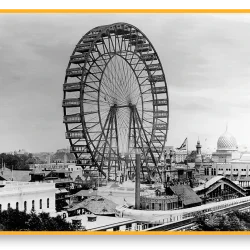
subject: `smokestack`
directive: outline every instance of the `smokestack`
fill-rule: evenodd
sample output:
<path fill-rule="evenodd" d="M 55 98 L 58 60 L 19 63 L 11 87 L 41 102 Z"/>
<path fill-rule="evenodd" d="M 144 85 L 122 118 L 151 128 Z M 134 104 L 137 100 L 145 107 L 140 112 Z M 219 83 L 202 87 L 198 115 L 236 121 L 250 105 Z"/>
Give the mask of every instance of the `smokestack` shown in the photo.
<path fill-rule="evenodd" d="M 68 160 L 67 158 L 67 154 L 65 152 L 64 157 L 64 165 L 66 165 Z"/>
<path fill-rule="evenodd" d="M 164 170 L 162 172 L 162 179 L 163 183 L 166 183 L 167 181 L 166 174 L 166 170 L 164 167 Z"/>
<path fill-rule="evenodd" d="M 136 184 L 135 191 L 135 209 L 140 209 L 140 176 L 141 160 L 141 156 L 139 151 L 137 149 L 135 153 L 136 155 L 136 178 L 135 182 L 136 180 L 135 186 Z"/>

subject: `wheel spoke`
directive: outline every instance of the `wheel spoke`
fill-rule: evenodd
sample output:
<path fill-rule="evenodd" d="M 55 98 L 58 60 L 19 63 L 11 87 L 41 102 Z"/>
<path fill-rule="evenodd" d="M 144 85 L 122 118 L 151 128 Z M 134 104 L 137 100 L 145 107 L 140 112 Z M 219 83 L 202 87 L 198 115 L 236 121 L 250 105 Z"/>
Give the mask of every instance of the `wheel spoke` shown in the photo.
<path fill-rule="evenodd" d="M 93 168 L 99 172 L 105 177 L 117 180 L 117 171 L 122 169 L 125 164 L 131 173 L 135 170 L 135 157 L 133 152 L 135 147 L 140 148 L 142 152 L 142 175 L 146 178 L 151 178 L 152 166 L 161 178 L 158 161 L 161 156 L 166 139 L 168 124 L 168 103 L 163 100 L 168 100 L 167 87 L 162 67 L 157 54 L 149 40 L 136 28 L 128 24 L 119 23 L 112 25 L 101 26 L 89 31 L 79 42 L 71 57 L 67 70 L 64 85 L 64 98 L 63 105 L 66 134 L 71 146 L 82 149 L 79 145 L 85 145 L 88 150 L 75 152 L 77 163 L 85 168 Z M 128 162 L 124 162 L 125 156 Z"/>

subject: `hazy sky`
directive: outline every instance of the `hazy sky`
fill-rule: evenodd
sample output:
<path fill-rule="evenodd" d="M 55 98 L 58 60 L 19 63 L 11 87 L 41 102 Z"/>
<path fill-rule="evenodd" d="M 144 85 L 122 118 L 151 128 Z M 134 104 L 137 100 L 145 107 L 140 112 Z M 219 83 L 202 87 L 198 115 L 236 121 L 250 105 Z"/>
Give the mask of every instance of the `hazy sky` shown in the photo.
<path fill-rule="evenodd" d="M 215 148 L 218 138 L 224 131 L 228 122 L 229 130 L 236 138 L 239 145 L 246 145 L 250 148 L 250 20 L 250 15 L 210 14 L 102 14 L 35 14 L 0 14 L 0 151 L 11 151 L 23 148 L 31 152 L 50 151 L 69 146 L 68 142 L 65 138 L 65 127 L 63 123 L 63 111 L 61 106 L 63 94 L 62 86 L 68 61 L 75 45 L 86 32 L 96 26 L 118 22 L 126 22 L 134 25 L 144 32 L 153 44 L 159 55 L 166 75 L 170 101 L 170 123 L 167 145 L 179 146 L 187 136 L 189 140 L 189 149 L 194 148 L 199 135 L 203 149 L 208 147 Z"/>

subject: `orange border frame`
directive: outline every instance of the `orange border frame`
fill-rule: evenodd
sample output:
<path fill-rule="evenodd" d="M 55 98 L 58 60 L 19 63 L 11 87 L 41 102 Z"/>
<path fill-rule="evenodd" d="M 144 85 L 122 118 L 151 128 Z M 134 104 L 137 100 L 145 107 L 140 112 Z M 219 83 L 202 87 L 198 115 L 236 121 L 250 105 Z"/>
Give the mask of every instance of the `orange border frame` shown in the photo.
<path fill-rule="evenodd" d="M 141 231 L 24 231 L 0 231 L 0 235 L 250 235 L 250 231 L 149 231 L 145 232 Z"/>
<path fill-rule="evenodd" d="M 73 14 L 89 13 L 96 14 L 128 13 L 147 14 L 145 13 L 158 14 L 165 13 L 170 14 L 174 14 L 183 13 L 190 14 L 194 13 L 199 14 L 231 14 L 245 14 L 250 13 L 250 9 L 0 9 L 0 14 L 27 14 L 31 13 L 36 14 L 47 13 L 47 14 L 51 13 L 68 14 L 72 13 Z M 138 231 L 88 231 L 0 231 L 0 235 L 250 235 L 250 231 L 208 231 L 210 232 L 202 231 L 148 231 L 146 232 Z"/>
<path fill-rule="evenodd" d="M 175 13 L 173 14 L 182 13 L 198 13 L 202 14 L 207 13 L 220 13 L 220 14 L 224 13 L 228 14 L 229 13 L 237 13 L 239 14 L 250 13 L 250 9 L 0 9 L 0 13 L 69 13 L 94 13 L 99 14 L 106 13 L 110 14 L 111 13 L 154 13 Z"/>

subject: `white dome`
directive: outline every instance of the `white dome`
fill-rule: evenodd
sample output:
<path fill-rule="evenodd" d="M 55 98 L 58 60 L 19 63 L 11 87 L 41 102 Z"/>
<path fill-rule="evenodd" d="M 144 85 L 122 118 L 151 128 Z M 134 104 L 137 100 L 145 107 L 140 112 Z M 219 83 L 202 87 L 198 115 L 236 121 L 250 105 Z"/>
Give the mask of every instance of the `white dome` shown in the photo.
<path fill-rule="evenodd" d="M 221 150 L 236 151 L 238 147 L 237 148 L 237 143 L 235 137 L 230 134 L 230 133 L 226 131 L 223 135 L 220 136 L 217 142 L 217 150 Z"/>

